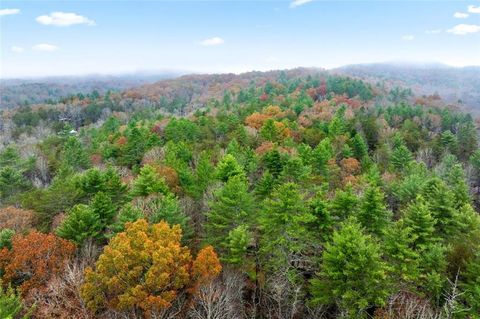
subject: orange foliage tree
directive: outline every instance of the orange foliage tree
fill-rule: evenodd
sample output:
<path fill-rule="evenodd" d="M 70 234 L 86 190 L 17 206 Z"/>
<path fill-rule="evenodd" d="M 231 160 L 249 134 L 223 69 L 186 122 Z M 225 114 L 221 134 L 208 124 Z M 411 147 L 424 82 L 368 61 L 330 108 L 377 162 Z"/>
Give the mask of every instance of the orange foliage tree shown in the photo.
<path fill-rule="evenodd" d="M 259 129 L 263 126 L 264 122 L 272 116 L 264 114 L 263 114 L 256 112 L 248 116 L 245 120 L 245 124 L 252 128 Z"/>
<path fill-rule="evenodd" d="M 121 311 L 139 311 L 149 318 L 154 313 L 170 307 L 180 292 L 185 291 L 194 292 L 196 286 L 217 276 L 221 270 L 221 266 L 213 248 L 207 247 L 200 251 L 194 262 L 189 249 L 181 245 L 181 228 L 177 225 L 170 227 L 165 221 L 150 226 L 143 218 L 133 223 L 127 223 L 125 232 L 119 234 L 112 239 L 96 263 L 96 269 L 87 268 L 85 274 L 85 282 L 81 289 L 81 295 L 86 303 L 87 307 L 94 311 L 110 308 Z"/>
<path fill-rule="evenodd" d="M 68 241 L 58 237 L 53 234 L 44 234 L 36 231 L 32 231 L 27 235 L 15 235 L 12 241 L 12 249 L 3 248 L 0 252 L 0 267 L 4 272 L 3 281 L 10 282 L 18 284 L 23 294 L 27 294 L 31 290 L 37 288 L 43 288 L 51 278 L 63 270 L 66 262 L 75 253 L 75 245 Z"/>

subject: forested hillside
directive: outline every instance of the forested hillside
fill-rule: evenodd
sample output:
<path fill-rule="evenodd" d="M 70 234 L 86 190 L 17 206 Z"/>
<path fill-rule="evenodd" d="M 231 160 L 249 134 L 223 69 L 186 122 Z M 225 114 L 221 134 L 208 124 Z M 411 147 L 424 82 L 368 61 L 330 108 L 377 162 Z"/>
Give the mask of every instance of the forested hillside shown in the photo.
<path fill-rule="evenodd" d="M 56 77 L 33 79 L 0 79 L 0 109 L 16 107 L 20 105 L 28 105 L 44 103 L 54 104 L 69 96 L 76 95 L 80 97 L 89 94 L 105 94 L 109 91 L 118 91 L 148 83 L 152 83 L 164 79 L 178 76 L 181 73 L 171 72 L 165 72 L 156 74 L 138 74 L 111 76 L 94 75 L 90 76 L 74 77 Z"/>
<path fill-rule="evenodd" d="M 455 67 L 439 64 L 416 64 L 400 63 L 396 64 L 379 63 L 375 64 L 350 65 L 333 70 L 333 72 L 353 76 L 357 76 L 383 86 L 402 86 L 411 88 L 416 95 L 423 96 L 439 95 L 446 101 L 460 106 L 464 110 L 479 115 L 480 113 L 480 93 L 478 89 L 480 86 L 480 67 L 476 66 L 464 67 Z"/>
<path fill-rule="evenodd" d="M 339 318 L 414 319 L 480 318 L 480 151 L 476 120 L 434 95 L 418 96 L 403 86 L 386 87 L 314 69 L 298 69 L 287 71 L 255 72 L 238 75 L 191 75 L 106 94 L 74 94 L 49 104 L 19 105 L 0 114 L 0 318 L 203 318 Z"/>

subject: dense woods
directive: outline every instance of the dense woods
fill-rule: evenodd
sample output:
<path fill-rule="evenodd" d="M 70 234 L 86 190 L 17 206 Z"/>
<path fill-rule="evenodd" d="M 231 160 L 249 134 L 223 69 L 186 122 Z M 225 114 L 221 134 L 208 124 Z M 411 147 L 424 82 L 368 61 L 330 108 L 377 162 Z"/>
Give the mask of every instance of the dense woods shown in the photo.
<path fill-rule="evenodd" d="M 480 318 L 480 154 L 477 124 L 471 116 L 445 104 L 440 97 L 419 97 L 403 87 L 387 88 L 357 79 L 304 69 L 238 75 L 202 75 L 188 76 L 122 91 L 72 95 L 50 104 L 23 105 L 1 113 L 0 131 L 0 318 L 311 318 L 374 318 L 378 319 L 431 318 Z"/>

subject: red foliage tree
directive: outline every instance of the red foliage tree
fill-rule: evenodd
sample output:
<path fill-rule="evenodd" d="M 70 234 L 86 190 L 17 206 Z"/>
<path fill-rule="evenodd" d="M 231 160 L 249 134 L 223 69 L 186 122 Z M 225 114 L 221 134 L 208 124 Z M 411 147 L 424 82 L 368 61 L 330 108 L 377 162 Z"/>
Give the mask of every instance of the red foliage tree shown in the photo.
<path fill-rule="evenodd" d="M 27 235 L 15 235 L 12 241 L 12 249 L 3 248 L 0 252 L 0 268 L 4 270 L 3 280 L 7 282 L 18 284 L 23 294 L 27 294 L 30 290 L 43 288 L 51 278 L 63 270 L 65 263 L 75 253 L 75 245 L 68 241 L 58 237 L 53 234 L 44 234 L 36 231 L 32 231 Z"/>

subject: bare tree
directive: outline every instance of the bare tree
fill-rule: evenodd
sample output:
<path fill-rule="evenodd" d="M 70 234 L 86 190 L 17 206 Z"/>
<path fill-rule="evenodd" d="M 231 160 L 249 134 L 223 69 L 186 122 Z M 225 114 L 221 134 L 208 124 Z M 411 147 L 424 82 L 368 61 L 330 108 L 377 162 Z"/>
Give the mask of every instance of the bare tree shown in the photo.
<path fill-rule="evenodd" d="M 283 272 L 280 271 L 275 274 L 272 274 L 267 281 L 265 289 L 262 293 L 262 307 L 268 318 L 288 319 L 288 318 L 292 319 L 296 317 L 303 307 L 303 299 L 304 295 L 302 286 L 294 283 L 289 278 L 287 271 Z"/>
<path fill-rule="evenodd" d="M 239 319 L 245 317 L 243 299 L 244 285 L 245 279 L 240 273 L 228 270 L 223 272 L 220 277 L 200 287 L 194 296 L 192 307 L 189 312 L 189 318 L 196 319 Z"/>

